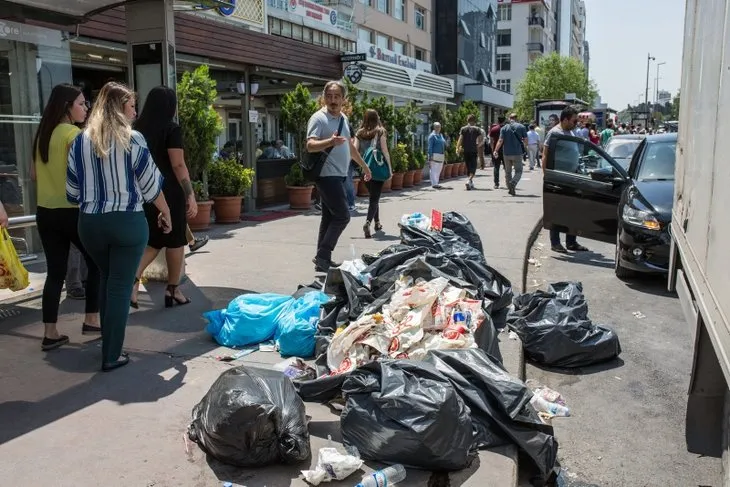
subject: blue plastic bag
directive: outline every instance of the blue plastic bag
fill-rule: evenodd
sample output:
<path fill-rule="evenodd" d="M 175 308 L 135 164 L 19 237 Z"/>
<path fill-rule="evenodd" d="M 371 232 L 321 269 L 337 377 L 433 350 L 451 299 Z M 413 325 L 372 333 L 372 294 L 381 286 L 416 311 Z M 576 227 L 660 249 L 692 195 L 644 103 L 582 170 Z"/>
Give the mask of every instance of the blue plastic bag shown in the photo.
<path fill-rule="evenodd" d="M 209 322 L 206 329 L 220 345 L 231 347 L 237 347 L 260 343 L 273 338 L 277 330 L 280 316 L 294 300 L 291 296 L 269 293 L 263 294 L 248 294 L 239 296 L 232 300 L 226 309 L 207 312 L 203 315 Z"/>
<path fill-rule="evenodd" d="M 320 315 L 320 306 L 329 301 L 330 297 L 320 291 L 308 293 L 289 304 L 279 317 L 279 325 L 276 332 L 275 338 L 278 344 L 280 353 L 283 357 L 294 356 L 304 358 L 313 357 L 315 350 L 315 335 Z"/>

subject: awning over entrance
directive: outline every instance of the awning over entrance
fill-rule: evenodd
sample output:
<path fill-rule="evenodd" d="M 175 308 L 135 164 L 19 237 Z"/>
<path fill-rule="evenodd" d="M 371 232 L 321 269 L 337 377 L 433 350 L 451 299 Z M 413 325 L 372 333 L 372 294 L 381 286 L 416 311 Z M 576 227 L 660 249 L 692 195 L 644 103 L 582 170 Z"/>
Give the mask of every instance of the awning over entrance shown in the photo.
<path fill-rule="evenodd" d="M 362 78 L 357 87 L 372 92 L 413 100 L 426 104 L 448 103 L 450 99 L 454 97 L 454 83 L 451 79 L 423 71 L 419 71 L 389 63 L 372 60 L 362 62 L 365 68 Z"/>
<path fill-rule="evenodd" d="M 137 0 L 0 0 L 0 10 L 6 17 L 21 20 L 35 20 L 54 23 L 60 25 L 67 25 L 85 22 L 90 17 L 115 7 L 133 2 Z M 235 5 L 227 0 L 175 0 L 174 4 L 189 5 L 195 5 L 199 8 L 233 7 Z"/>

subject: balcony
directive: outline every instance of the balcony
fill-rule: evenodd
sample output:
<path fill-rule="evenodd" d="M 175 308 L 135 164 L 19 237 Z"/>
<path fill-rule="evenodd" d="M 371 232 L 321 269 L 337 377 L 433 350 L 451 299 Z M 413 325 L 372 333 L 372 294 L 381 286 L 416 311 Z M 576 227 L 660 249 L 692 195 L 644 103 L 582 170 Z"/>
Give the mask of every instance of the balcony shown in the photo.
<path fill-rule="evenodd" d="M 538 17 L 537 16 L 533 17 L 528 17 L 528 25 L 538 27 L 545 28 L 545 21 L 542 17 Z"/>
<path fill-rule="evenodd" d="M 528 52 L 537 52 L 544 53 L 544 47 L 543 43 L 539 42 L 528 42 L 527 44 L 527 48 Z"/>

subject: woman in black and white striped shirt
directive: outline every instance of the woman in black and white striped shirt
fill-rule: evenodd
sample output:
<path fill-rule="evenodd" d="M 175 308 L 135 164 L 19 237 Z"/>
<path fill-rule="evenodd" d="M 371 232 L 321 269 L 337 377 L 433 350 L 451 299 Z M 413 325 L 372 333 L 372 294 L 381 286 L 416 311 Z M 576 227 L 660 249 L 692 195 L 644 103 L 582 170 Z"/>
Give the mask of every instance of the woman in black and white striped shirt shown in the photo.
<path fill-rule="evenodd" d="M 67 176 L 67 200 L 80 206 L 79 232 L 82 243 L 100 269 L 101 279 L 102 370 L 109 371 L 127 364 L 130 358 L 122 350 L 130 300 L 136 270 L 146 246 L 149 232 L 142 205 L 146 202 L 152 202 L 160 212 L 159 224 L 165 233 L 170 231 L 170 211 L 161 190 L 162 178 L 150 154 L 143 136 L 132 129 L 132 122 L 136 116 L 135 94 L 122 84 L 110 82 L 101 89 L 88 120 L 87 127 L 74 141 L 69 154 Z"/>

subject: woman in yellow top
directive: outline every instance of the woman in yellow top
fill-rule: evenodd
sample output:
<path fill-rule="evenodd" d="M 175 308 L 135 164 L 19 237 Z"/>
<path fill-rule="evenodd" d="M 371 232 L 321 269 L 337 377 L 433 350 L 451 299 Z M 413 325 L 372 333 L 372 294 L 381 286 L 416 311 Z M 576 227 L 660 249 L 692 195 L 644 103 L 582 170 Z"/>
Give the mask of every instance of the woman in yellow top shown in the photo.
<path fill-rule="evenodd" d="M 54 87 L 44 111 L 34 142 L 35 162 L 34 166 L 37 185 L 37 202 L 36 221 L 47 264 L 47 274 L 42 297 L 42 311 L 45 331 L 41 350 L 52 350 L 69 342 L 69 336 L 59 334 L 56 326 L 61 293 L 66 274 L 70 243 L 74 244 L 84 256 L 88 269 L 86 294 L 85 319 L 82 325 L 82 334 L 101 334 L 99 323 L 99 271 L 82 244 L 78 232 L 79 206 L 68 202 L 66 192 L 66 182 L 69 150 L 72 143 L 81 131 L 75 124 L 84 122 L 88 110 L 84 96 L 79 88 L 66 84 L 61 84 Z"/>

